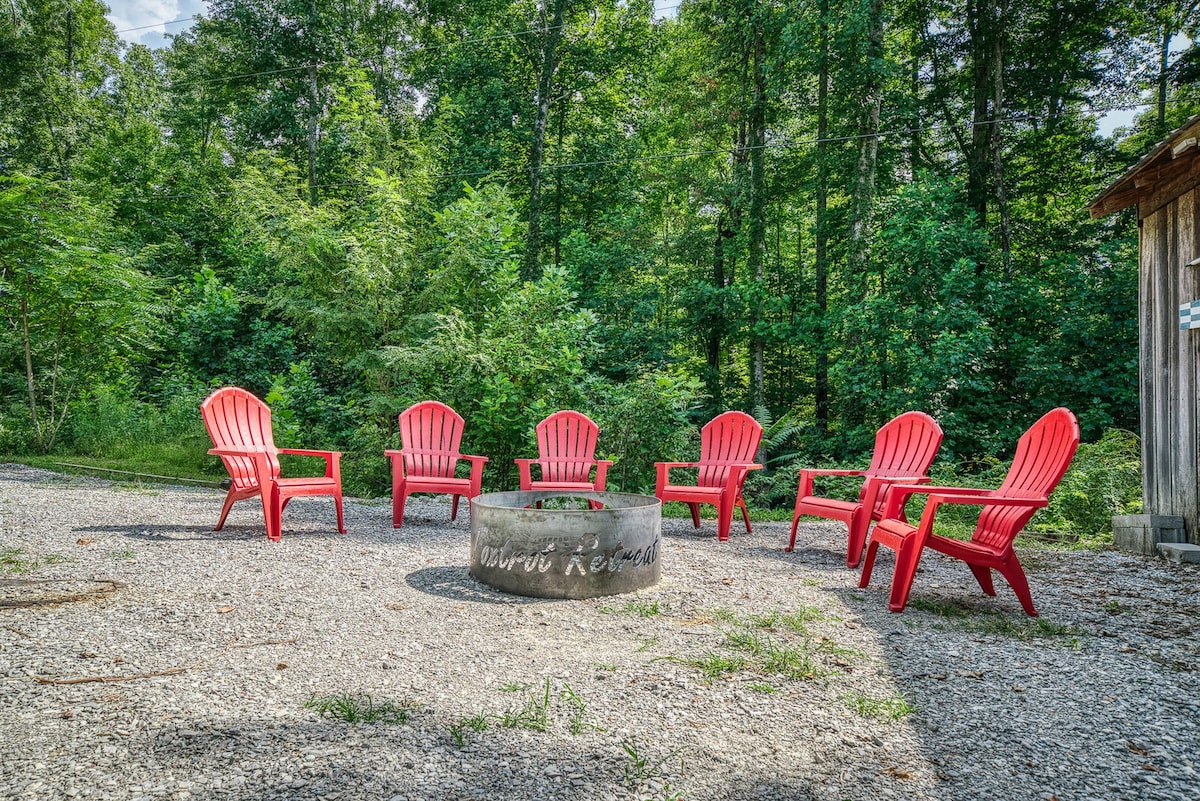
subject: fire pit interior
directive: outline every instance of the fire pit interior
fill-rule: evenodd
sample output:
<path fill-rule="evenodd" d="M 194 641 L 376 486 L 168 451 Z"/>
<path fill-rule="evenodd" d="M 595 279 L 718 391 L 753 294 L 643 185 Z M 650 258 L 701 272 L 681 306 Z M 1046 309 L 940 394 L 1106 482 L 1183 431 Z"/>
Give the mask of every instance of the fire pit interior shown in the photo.
<path fill-rule="evenodd" d="M 657 498 L 637 494 L 610 492 L 517 491 L 482 494 L 471 501 L 471 576 L 503 592 L 543 598 L 579 599 L 635 591 L 652 585 L 660 579 L 661 503 Z M 590 508 L 589 501 L 601 504 L 602 508 Z"/>

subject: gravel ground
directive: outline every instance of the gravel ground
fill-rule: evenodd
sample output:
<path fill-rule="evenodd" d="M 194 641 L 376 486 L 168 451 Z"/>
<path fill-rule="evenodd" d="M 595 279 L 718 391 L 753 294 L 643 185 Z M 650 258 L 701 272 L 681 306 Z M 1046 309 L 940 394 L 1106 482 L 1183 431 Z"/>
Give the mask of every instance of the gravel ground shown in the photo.
<path fill-rule="evenodd" d="M 802 524 L 795 554 L 783 553 L 789 526 L 764 522 L 720 545 L 713 521 L 664 520 L 663 581 L 641 593 L 584 601 L 544 601 L 499 594 L 469 579 L 467 515 L 450 523 L 448 500 L 411 498 L 403 530 L 391 530 L 389 502 L 346 500 L 347 536 L 336 534 L 329 499 L 299 499 L 289 504 L 281 544 L 266 541 L 258 504 L 237 503 L 225 531 L 212 533 L 222 496 L 218 490 L 123 484 L 0 465 L 0 546 L 6 563 L 25 559 L 25 570 L 0 574 L 0 797 L 25 799 L 822 799 L 1200 799 L 1200 568 L 1110 552 L 1021 551 L 1042 618 L 1030 622 L 1001 580 L 995 600 L 983 596 L 965 566 L 929 553 L 904 615 L 885 611 L 891 552 L 881 555 L 873 586 L 861 592 L 844 562 L 845 527 L 818 521 Z M 365 711 L 368 700 L 391 720 L 353 723 L 323 715 L 312 701 L 339 700 L 350 710 Z"/>

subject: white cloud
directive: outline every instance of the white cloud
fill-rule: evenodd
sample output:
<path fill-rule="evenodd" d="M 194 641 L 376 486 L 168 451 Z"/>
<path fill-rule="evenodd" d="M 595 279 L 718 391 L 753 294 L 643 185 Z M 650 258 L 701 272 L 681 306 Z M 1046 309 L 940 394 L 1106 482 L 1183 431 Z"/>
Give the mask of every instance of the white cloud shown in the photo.
<path fill-rule="evenodd" d="M 158 48 L 166 44 L 165 34 L 177 34 L 187 29 L 192 22 L 174 22 L 198 14 L 207 13 L 208 0 L 107 0 L 110 10 L 107 17 L 118 32 L 119 38 L 131 43 L 139 43 Z"/>

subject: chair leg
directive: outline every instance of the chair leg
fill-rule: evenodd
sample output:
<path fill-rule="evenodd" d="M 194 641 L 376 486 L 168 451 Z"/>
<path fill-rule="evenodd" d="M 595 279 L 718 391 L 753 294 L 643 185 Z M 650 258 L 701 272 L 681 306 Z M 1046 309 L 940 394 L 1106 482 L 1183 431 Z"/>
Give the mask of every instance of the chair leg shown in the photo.
<path fill-rule="evenodd" d="M 718 542 L 724 542 L 728 541 L 732 522 L 733 509 L 735 504 L 728 497 L 728 492 L 721 497 L 718 506 Z"/>
<path fill-rule="evenodd" d="M 700 528 L 699 503 L 689 503 L 689 505 L 694 526 L 696 528 Z"/>
<path fill-rule="evenodd" d="M 858 586 L 865 589 L 869 584 L 872 573 L 875 560 L 879 545 L 878 541 L 871 541 L 867 547 L 866 553 Z"/>
<path fill-rule="evenodd" d="M 344 521 L 343 506 L 343 498 L 340 492 L 334 495 L 336 513 L 337 517 L 338 531 L 342 534 L 347 534 Z"/>
<path fill-rule="evenodd" d="M 1034 607 L 1028 581 L 1016 556 L 1013 554 L 1003 563 L 1003 567 L 998 568 L 1010 585 L 1028 616 L 1037 618 L 1038 614 Z"/>
<path fill-rule="evenodd" d="M 452 508 L 451 521 L 454 521 L 456 519 L 459 501 L 460 496 L 457 493 L 452 496 Z"/>
<path fill-rule="evenodd" d="M 218 522 L 213 531 L 220 531 L 224 524 L 234 502 L 234 489 L 231 487 L 225 499 L 222 511 Z"/>
<path fill-rule="evenodd" d="M 739 496 L 737 504 L 741 509 L 747 533 L 752 533 L 750 519 L 748 515 L 748 509 L 744 501 L 744 499 Z"/>
<path fill-rule="evenodd" d="M 402 485 L 394 489 L 393 494 L 393 529 L 400 529 L 402 525 L 404 514 L 405 504 L 407 493 Z"/>
<path fill-rule="evenodd" d="M 923 548 L 915 535 L 909 535 L 902 540 L 897 551 L 896 564 L 889 601 L 889 610 L 893 612 L 903 612 L 907 602 Z"/>
<path fill-rule="evenodd" d="M 989 596 L 993 597 L 996 595 L 990 569 L 984 566 L 972 564 L 967 564 L 971 570 L 984 593 Z"/>
<path fill-rule="evenodd" d="M 784 552 L 793 552 L 797 533 L 799 516 L 798 514 L 794 514 L 791 530 L 789 542 Z"/>
<path fill-rule="evenodd" d="M 864 505 L 859 503 L 853 511 L 848 525 L 849 533 L 846 565 L 850 568 L 856 568 L 861 562 L 866 540 L 870 517 Z"/>
<path fill-rule="evenodd" d="M 268 491 L 264 490 L 263 495 L 267 534 L 269 540 L 277 542 L 281 541 L 281 527 L 282 507 L 287 503 L 280 496 L 278 486 L 272 482 L 269 491 L 269 502 L 268 498 Z"/>

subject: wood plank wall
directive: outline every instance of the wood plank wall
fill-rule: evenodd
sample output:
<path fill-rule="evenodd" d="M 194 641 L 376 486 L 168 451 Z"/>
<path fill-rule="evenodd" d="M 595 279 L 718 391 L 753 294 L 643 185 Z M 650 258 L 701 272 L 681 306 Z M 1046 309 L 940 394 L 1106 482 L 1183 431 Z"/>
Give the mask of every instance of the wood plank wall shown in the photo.
<path fill-rule="evenodd" d="M 1193 187 L 1156 209 L 1141 215 L 1139 296 L 1142 457 L 1146 513 L 1184 516 L 1190 541 L 1200 544 L 1200 367 L 1200 329 L 1179 330 L 1178 309 L 1181 304 L 1200 299 L 1200 267 L 1187 265 L 1200 254 L 1200 187 Z"/>

